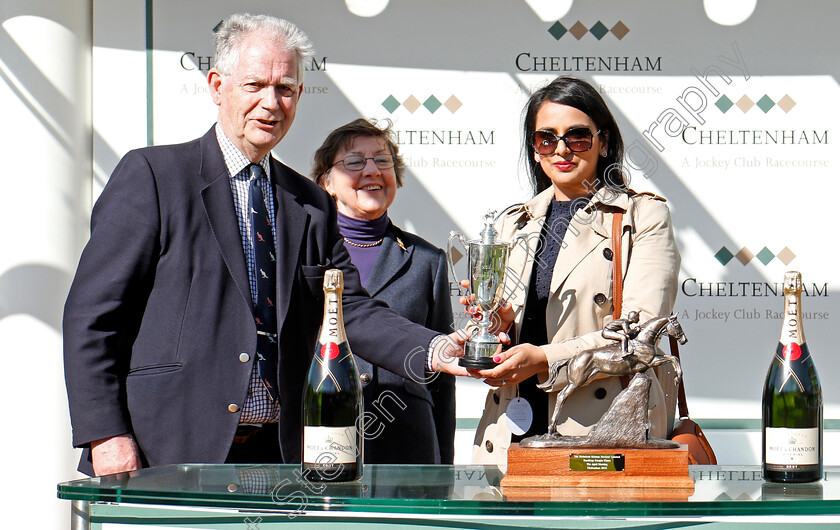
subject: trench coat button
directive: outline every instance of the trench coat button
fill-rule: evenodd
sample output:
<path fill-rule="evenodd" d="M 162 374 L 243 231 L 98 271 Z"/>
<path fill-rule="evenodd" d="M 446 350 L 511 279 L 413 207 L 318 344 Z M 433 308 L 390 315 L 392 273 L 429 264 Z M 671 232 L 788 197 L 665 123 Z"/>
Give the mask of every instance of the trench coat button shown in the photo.
<path fill-rule="evenodd" d="M 493 393 L 493 397 L 494 403 L 498 405 L 500 401 L 499 395 L 497 393 Z"/>
<path fill-rule="evenodd" d="M 244 352 L 239 354 L 239 361 L 243 363 L 247 363 L 250 359 L 250 355 L 248 353 Z"/>
<path fill-rule="evenodd" d="M 594 394 L 595 398 L 600 400 L 605 398 L 607 394 L 606 388 L 600 387 L 594 391 Z"/>
<path fill-rule="evenodd" d="M 489 440 L 488 439 L 485 443 L 485 447 L 488 452 L 492 453 L 493 451 L 493 443 Z"/>
<path fill-rule="evenodd" d="M 240 408 L 237 404 L 233 403 L 232 403 L 230 404 L 229 404 L 227 408 L 228 408 L 229 412 L 234 413 L 238 412 L 240 409 Z"/>
<path fill-rule="evenodd" d="M 595 295 L 593 299 L 594 301 L 597 305 L 601 305 L 605 303 L 607 299 L 605 295 L 603 293 L 599 293 Z"/>
<path fill-rule="evenodd" d="M 613 256 L 613 252 L 610 248 L 606 248 L 602 251 L 604 256 L 607 260 L 612 261 Z"/>
<path fill-rule="evenodd" d="M 365 384 L 369 383 L 372 379 L 372 377 L 370 373 L 361 373 L 360 378 L 361 382 Z"/>

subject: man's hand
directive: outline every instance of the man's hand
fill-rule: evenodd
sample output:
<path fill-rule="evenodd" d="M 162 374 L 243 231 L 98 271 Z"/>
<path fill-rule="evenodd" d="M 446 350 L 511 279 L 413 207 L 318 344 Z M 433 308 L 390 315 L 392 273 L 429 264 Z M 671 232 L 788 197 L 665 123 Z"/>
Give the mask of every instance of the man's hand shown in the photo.
<path fill-rule="evenodd" d="M 458 365 L 458 360 L 463 354 L 463 345 L 468 336 L 465 330 L 458 330 L 441 339 L 434 344 L 434 349 L 431 353 L 431 366 L 434 371 L 461 376 L 468 376 L 470 375 L 465 368 Z"/>
<path fill-rule="evenodd" d="M 138 448 L 131 434 L 126 433 L 120 435 L 91 442 L 91 455 L 94 472 L 96 476 L 100 476 L 136 470 L 142 468 Z"/>

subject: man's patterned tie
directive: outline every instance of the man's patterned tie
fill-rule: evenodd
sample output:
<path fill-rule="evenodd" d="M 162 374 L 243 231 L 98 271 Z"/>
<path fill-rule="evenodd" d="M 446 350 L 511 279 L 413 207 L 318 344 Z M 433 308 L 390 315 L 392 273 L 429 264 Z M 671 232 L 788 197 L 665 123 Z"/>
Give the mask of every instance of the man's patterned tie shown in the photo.
<path fill-rule="evenodd" d="M 275 307 L 276 279 L 276 261 L 274 239 L 263 193 L 258 181 L 266 177 L 263 168 L 257 164 L 250 164 L 251 176 L 249 190 L 249 201 L 252 243 L 254 251 L 257 292 L 257 300 L 254 312 L 257 334 L 257 359 L 259 375 L 272 399 L 278 400 L 277 379 L 277 358 L 278 354 L 276 312 Z"/>

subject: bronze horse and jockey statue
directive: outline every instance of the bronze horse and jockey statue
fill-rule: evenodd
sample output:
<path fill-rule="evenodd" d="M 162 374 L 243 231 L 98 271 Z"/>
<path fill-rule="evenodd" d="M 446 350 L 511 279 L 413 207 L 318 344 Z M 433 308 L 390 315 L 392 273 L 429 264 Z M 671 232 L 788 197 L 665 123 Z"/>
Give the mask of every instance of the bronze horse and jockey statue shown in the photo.
<path fill-rule="evenodd" d="M 657 344 L 662 335 L 667 334 L 682 344 L 688 342 L 675 314 L 653 318 L 642 324 L 638 324 L 638 312 L 629 312 L 627 319 L 617 319 L 609 322 L 602 332 L 602 336 L 617 342 L 605 346 L 584 351 L 573 357 L 550 364 L 548 379 L 537 387 L 549 391 L 557 381 L 562 368 L 566 367 L 567 384 L 558 394 L 547 434 L 532 437 L 522 441 L 521 447 L 592 446 L 608 446 L 612 444 L 636 447 L 674 447 L 679 445 L 672 441 L 647 438 L 647 400 L 651 381 L 644 371 L 668 363 L 672 364 L 677 385 L 682 375 L 679 360 L 672 355 L 664 353 L 657 349 Z M 610 409 L 586 437 L 561 436 L 557 431 L 561 409 L 571 393 L 590 382 L 599 374 L 611 376 L 634 376 L 629 385 L 615 400 Z"/>

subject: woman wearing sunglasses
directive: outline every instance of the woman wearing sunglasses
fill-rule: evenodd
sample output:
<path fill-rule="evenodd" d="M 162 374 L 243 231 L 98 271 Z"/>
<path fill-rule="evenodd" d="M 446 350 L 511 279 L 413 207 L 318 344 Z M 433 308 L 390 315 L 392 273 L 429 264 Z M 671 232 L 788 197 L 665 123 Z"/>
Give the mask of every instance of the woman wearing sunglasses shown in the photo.
<path fill-rule="evenodd" d="M 352 261 L 359 271 L 362 283 L 372 297 L 382 300 L 407 319 L 442 333 L 451 333 L 453 320 L 444 252 L 416 235 L 401 230 L 390 221 L 387 211 L 403 181 L 404 165 L 389 127 L 382 128 L 364 119 L 358 119 L 332 131 L 315 154 L 312 174 L 316 182 L 335 198 L 338 210 L 338 224 Z M 411 464 L 452 464 L 454 455 L 455 411 L 455 384 L 453 376 L 440 373 L 431 383 L 422 385 L 375 366 L 357 356 L 355 360 L 360 374 L 366 415 L 364 463 Z"/>
<path fill-rule="evenodd" d="M 612 223 L 614 212 L 622 212 L 621 256 L 624 286 L 622 316 L 638 310 L 640 322 L 671 312 L 676 296 L 680 259 L 674 238 L 669 211 L 663 199 L 649 194 L 638 194 L 626 188 L 621 167 L 624 151 L 620 130 L 604 101 L 593 87 L 580 79 L 560 77 L 535 92 L 526 104 L 523 141 L 529 172 L 536 195 L 531 200 L 504 213 L 499 228 L 501 239 L 511 242 L 517 234 L 529 235 L 529 251 L 518 245 L 511 252 L 508 270 L 524 270 L 524 277 L 507 279 L 506 290 L 511 307 L 501 312 L 503 330 L 509 327 L 513 346 L 496 356 L 497 367 L 477 372 L 491 387 L 475 438 L 474 462 L 505 466 L 508 445 L 525 437 L 546 433 L 557 392 L 566 384 L 563 373 L 549 395 L 534 385 L 545 380 L 549 364 L 591 348 L 609 344 L 600 332 L 612 318 Z M 558 431 L 564 435 L 585 435 L 606 411 L 623 386 L 618 377 L 604 377 L 574 391 L 562 408 Z M 663 371 L 651 387 L 651 436 L 665 438 L 672 429 L 676 399 L 673 379 Z"/>

